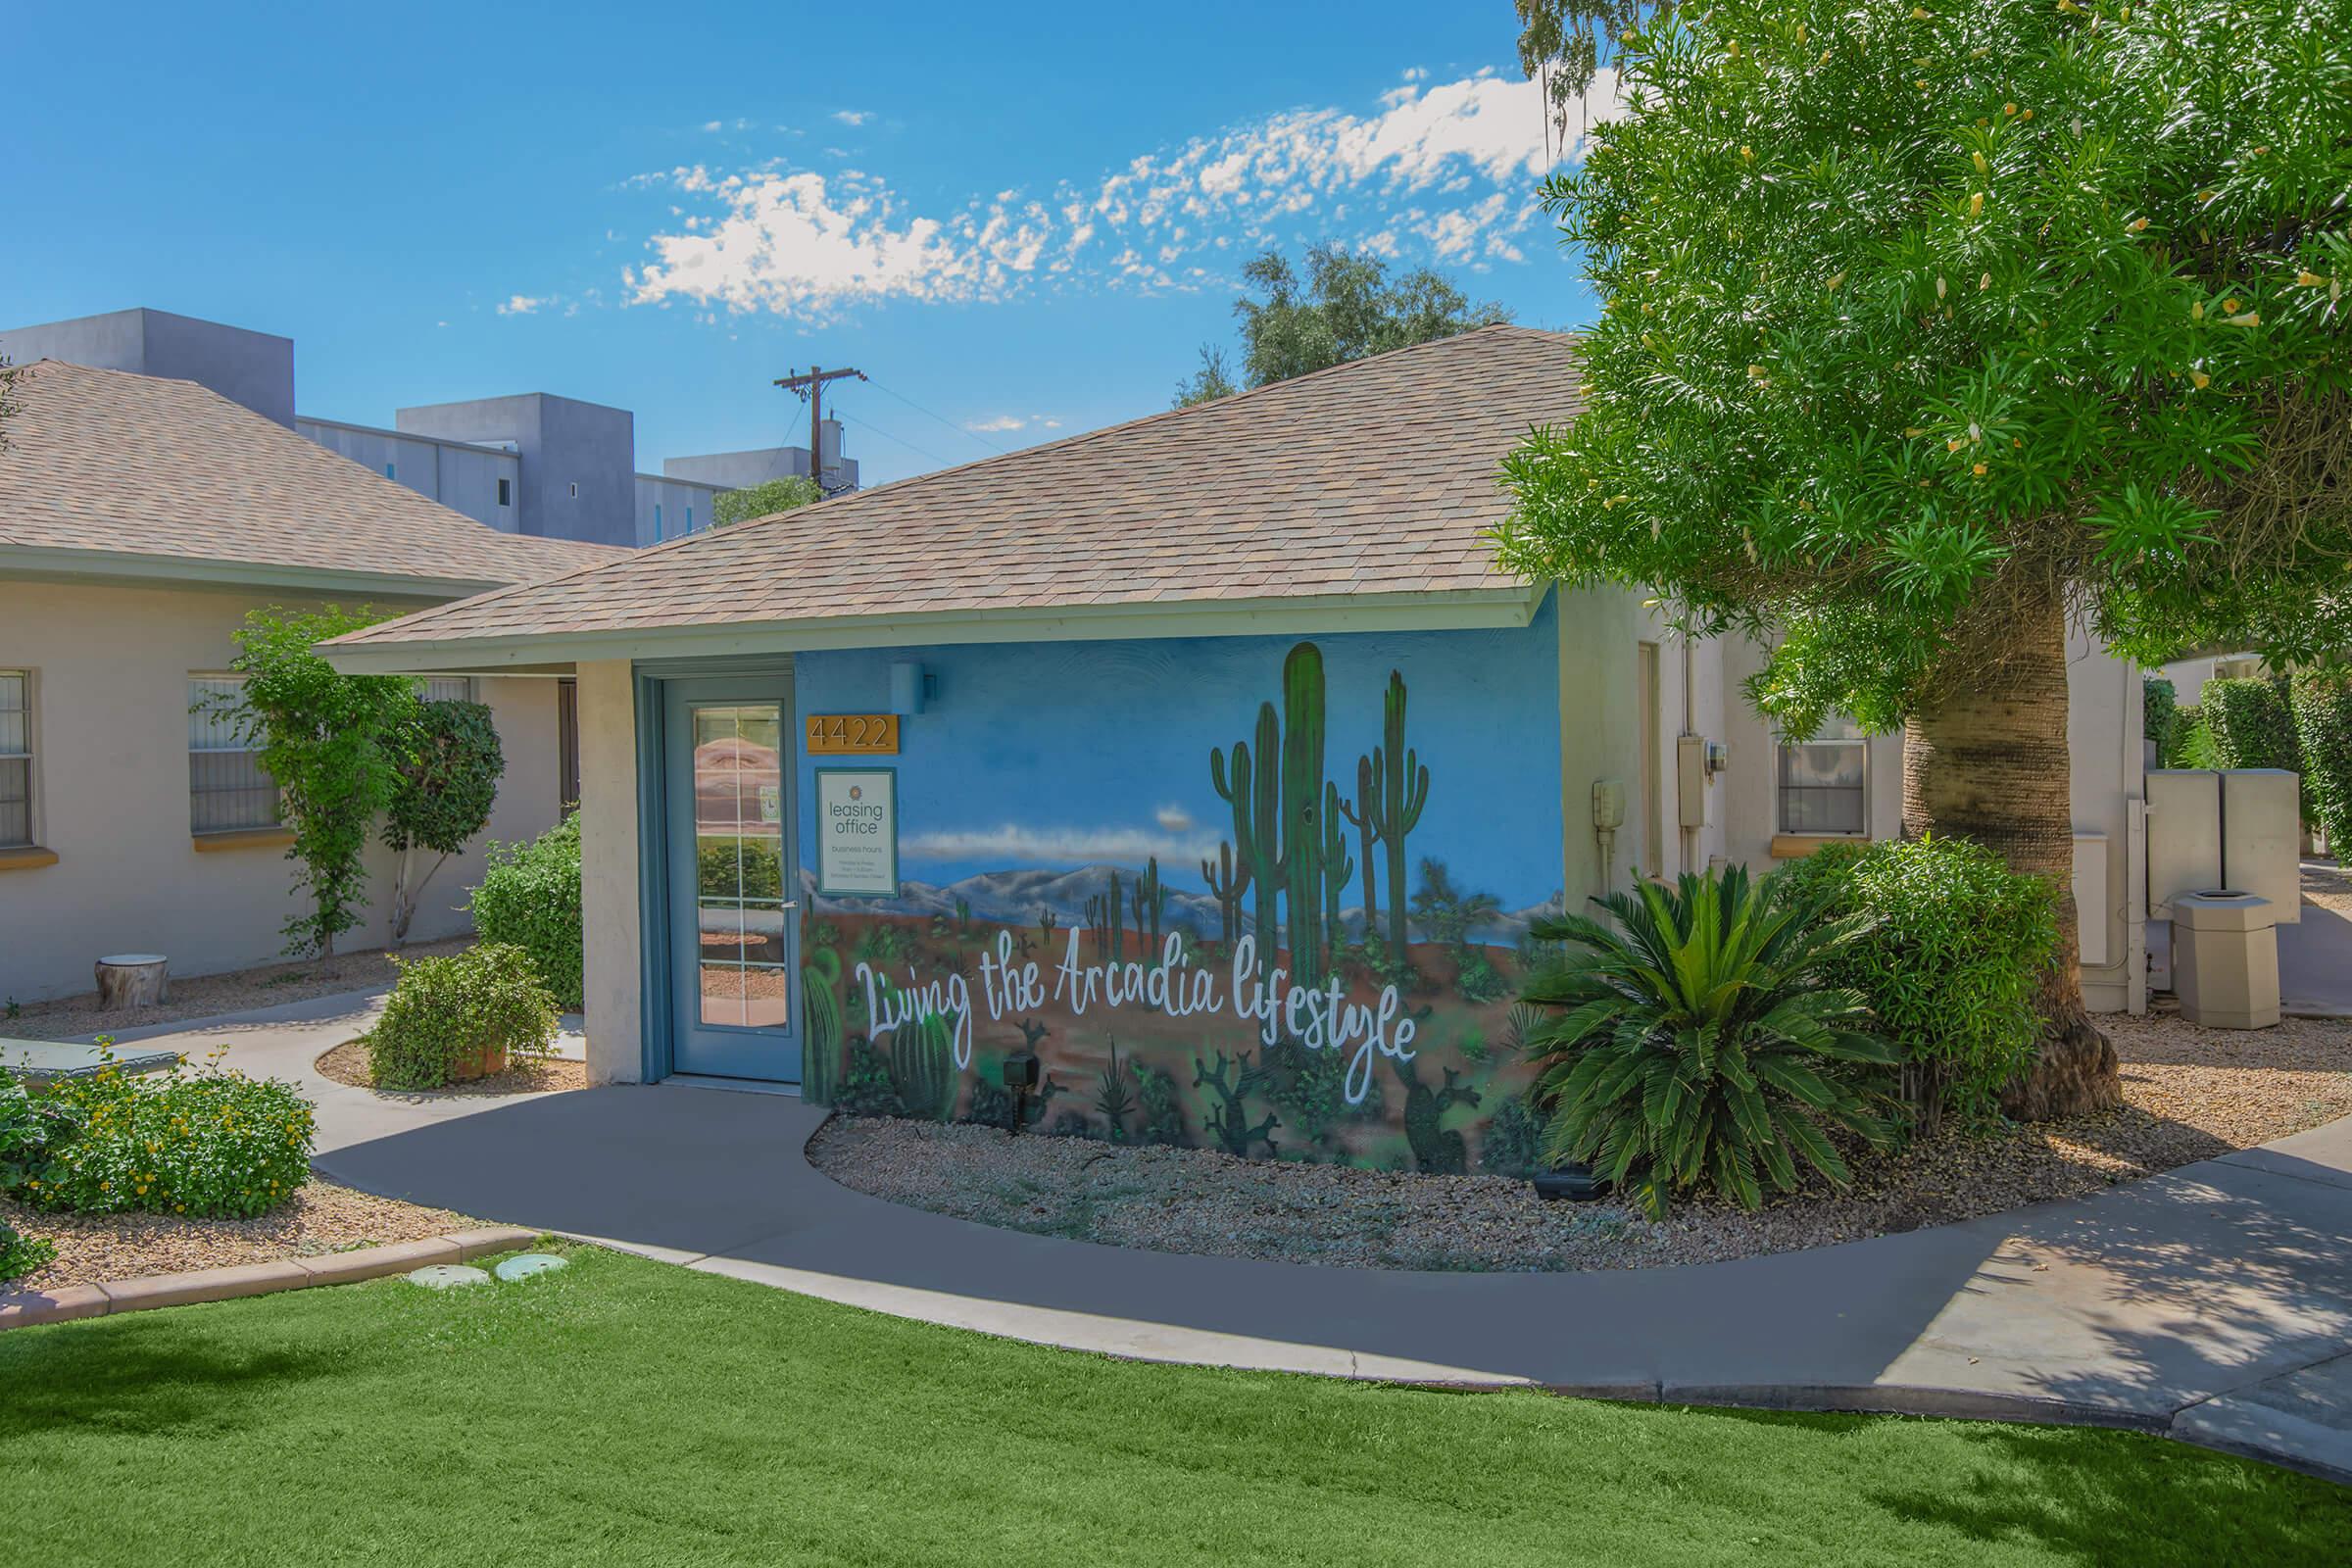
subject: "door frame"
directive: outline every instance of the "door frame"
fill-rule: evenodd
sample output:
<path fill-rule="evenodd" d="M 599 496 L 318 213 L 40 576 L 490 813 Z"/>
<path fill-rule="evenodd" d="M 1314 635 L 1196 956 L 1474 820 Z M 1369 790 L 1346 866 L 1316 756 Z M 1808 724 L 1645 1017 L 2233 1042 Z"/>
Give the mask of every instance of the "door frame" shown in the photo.
<path fill-rule="evenodd" d="M 793 858 L 797 861 L 800 829 L 797 782 L 801 761 L 793 658 L 787 654 L 711 660 L 640 661 L 633 665 L 639 903 L 640 1078 L 649 1084 L 675 1074 L 676 990 L 674 980 L 667 750 L 671 684 L 710 677 L 756 677 L 779 680 L 791 693 L 792 721 L 786 725 L 789 755 L 779 760 L 791 774 Z"/>

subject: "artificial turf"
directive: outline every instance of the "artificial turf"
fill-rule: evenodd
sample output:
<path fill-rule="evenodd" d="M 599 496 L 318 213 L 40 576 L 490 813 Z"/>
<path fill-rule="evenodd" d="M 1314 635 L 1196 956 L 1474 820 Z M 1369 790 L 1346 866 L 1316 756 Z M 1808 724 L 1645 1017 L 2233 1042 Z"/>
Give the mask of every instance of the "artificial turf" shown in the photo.
<path fill-rule="evenodd" d="M 1709 1564 L 2341 1563 L 2352 1557 L 2352 1491 L 2127 1432 L 1614 1405 L 1514 1392 L 1466 1395 L 1108 1361 L 892 1319 L 743 1283 L 583 1248 L 567 1270 L 529 1281 L 433 1293 L 397 1280 L 12 1332 L 0 1337 L 0 1544 L 13 1563 L 977 1563 Z"/>

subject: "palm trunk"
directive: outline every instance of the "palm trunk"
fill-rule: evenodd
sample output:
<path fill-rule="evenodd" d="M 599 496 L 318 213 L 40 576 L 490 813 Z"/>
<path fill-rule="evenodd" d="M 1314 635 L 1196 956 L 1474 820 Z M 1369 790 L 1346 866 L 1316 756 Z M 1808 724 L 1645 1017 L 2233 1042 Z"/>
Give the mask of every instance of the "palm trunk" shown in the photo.
<path fill-rule="evenodd" d="M 2091 1023 L 2082 997 L 2078 917 L 2072 892 L 2073 853 L 2065 619 L 2061 604 L 2050 594 L 2028 594 L 2000 630 L 2002 658 L 1984 661 L 1906 720 L 1902 822 L 1906 838 L 1933 834 L 1976 840 L 2001 855 L 2012 870 L 2053 879 L 2060 897 L 2060 952 L 2038 1001 L 2046 1024 L 2037 1060 L 2004 1095 L 2004 1109 L 2023 1120 L 2047 1120 L 2119 1104 L 2120 1072 L 2114 1048 Z"/>

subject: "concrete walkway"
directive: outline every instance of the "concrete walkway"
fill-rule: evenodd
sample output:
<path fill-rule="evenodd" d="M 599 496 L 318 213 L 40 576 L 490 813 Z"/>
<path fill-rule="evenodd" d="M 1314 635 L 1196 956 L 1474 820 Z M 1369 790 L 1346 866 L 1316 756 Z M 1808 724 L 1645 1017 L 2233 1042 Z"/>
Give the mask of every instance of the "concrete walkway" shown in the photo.
<path fill-rule="evenodd" d="M 665 1260 L 904 1316 L 1125 1357 L 1413 1381 L 1527 1385 L 1626 1399 L 2080 1421 L 2142 1427 L 2352 1482 L 2352 1119 L 2082 1200 L 1815 1250 L 1690 1267 L 1570 1274 L 1405 1273 L 1147 1252 L 999 1230 L 887 1202 L 841 1188 L 808 1165 L 803 1151 L 824 1114 L 791 1097 L 667 1085 L 517 1097 L 433 1100 L 376 1095 L 318 1078 L 311 1059 L 368 1025 L 380 995 L 330 998 L 120 1037 L 165 1039 L 197 1057 L 221 1043 L 229 1066 L 295 1079 L 318 1103 L 320 1172 L 389 1197 L 610 1243 Z"/>

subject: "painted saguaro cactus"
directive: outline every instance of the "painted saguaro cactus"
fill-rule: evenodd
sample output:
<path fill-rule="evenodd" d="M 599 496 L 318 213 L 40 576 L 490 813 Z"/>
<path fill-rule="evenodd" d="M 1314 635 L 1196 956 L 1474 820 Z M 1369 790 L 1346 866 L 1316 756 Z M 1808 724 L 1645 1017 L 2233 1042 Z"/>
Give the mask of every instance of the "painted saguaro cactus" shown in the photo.
<path fill-rule="evenodd" d="M 894 1032 L 890 1050 L 890 1076 L 907 1116 L 946 1122 L 952 1118 L 961 1083 L 952 1054 L 956 1020 L 952 1014 L 932 1013 Z"/>
<path fill-rule="evenodd" d="M 1363 935 L 1368 939 L 1379 930 L 1376 870 L 1374 847 L 1379 838 L 1372 817 L 1371 801 L 1375 788 L 1374 765 L 1371 757 L 1359 756 L 1357 766 L 1357 795 L 1352 799 L 1343 799 L 1338 802 L 1339 810 L 1359 832 L 1362 884 Z"/>
<path fill-rule="evenodd" d="M 1407 691 L 1399 672 L 1393 670 L 1384 700 L 1384 742 L 1369 758 L 1372 788 L 1366 789 L 1362 811 L 1385 848 L 1390 890 L 1389 932 L 1390 962 L 1402 965 L 1407 954 L 1406 837 L 1420 821 L 1429 790 L 1429 770 L 1404 744 Z"/>
<path fill-rule="evenodd" d="M 802 1096 L 811 1103 L 831 1104 L 839 1082 L 844 1035 L 841 1008 L 836 990 L 841 971 L 839 956 L 830 946 L 816 948 L 802 968 L 803 1056 Z"/>
<path fill-rule="evenodd" d="M 1320 984 L 1324 965 L 1322 916 L 1325 890 L 1322 860 L 1325 838 L 1320 816 L 1324 805 L 1325 681 L 1321 651 L 1311 642 L 1300 642 L 1287 656 L 1283 673 L 1284 710 L 1282 747 L 1283 865 L 1286 871 L 1286 924 L 1290 966 L 1296 983 L 1311 990 Z"/>
<path fill-rule="evenodd" d="M 1344 894 L 1355 870 L 1347 840 L 1341 798 L 1336 783 L 1327 783 L 1321 819 L 1322 835 L 1319 850 L 1322 877 L 1325 974 L 1336 968 L 1346 935 L 1342 914 Z"/>
<path fill-rule="evenodd" d="M 1247 860 L 1237 860 L 1231 841 L 1220 842 L 1218 858 L 1213 860 L 1204 858 L 1200 863 L 1204 883 L 1219 906 L 1221 944 L 1229 954 L 1240 931 L 1240 897 L 1251 886 L 1251 873 Z"/>
<path fill-rule="evenodd" d="M 1131 894 L 1141 959 L 1148 964 L 1156 964 L 1159 959 L 1166 892 L 1160 881 L 1156 857 L 1152 857 L 1147 871 L 1137 877 Z"/>
<path fill-rule="evenodd" d="M 1252 931 L 1261 961 L 1270 963 L 1279 945 L 1277 900 L 1289 870 L 1280 853 L 1282 815 L 1278 760 L 1281 747 L 1281 719 L 1270 702 L 1260 706 L 1253 744 L 1238 741 L 1233 748 L 1230 778 L 1223 751 L 1211 748 L 1211 781 L 1218 795 L 1233 807 L 1233 848 L 1253 897 Z"/>

